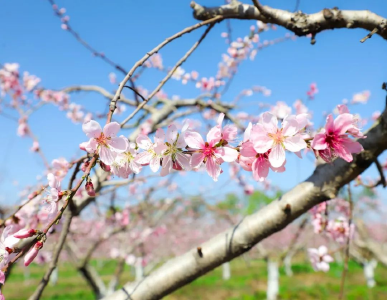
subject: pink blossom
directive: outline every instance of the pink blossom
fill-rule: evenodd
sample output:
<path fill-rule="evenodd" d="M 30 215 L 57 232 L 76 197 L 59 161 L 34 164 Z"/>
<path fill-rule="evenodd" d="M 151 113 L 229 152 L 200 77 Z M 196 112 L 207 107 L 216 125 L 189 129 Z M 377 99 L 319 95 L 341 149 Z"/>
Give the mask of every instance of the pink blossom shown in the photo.
<path fill-rule="evenodd" d="M 186 170 L 190 170 L 190 159 L 188 155 L 184 154 L 182 149 L 186 147 L 186 143 L 183 136 L 179 134 L 175 125 L 171 123 L 168 127 L 166 135 L 166 140 L 165 147 L 162 151 L 162 169 L 160 175 L 165 176 L 170 173 L 174 169 L 180 170 L 182 169 Z M 158 132 L 161 143 L 161 137 L 165 135 L 163 130 L 159 128 Z M 164 138 L 162 138 L 162 142 L 164 142 Z"/>
<path fill-rule="evenodd" d="M 68 171 L 70 165 L 66 159 L 62 157 L 62 158 L 55 159 L 51 162 L 53 174 L 59 178 L 62 179 L 65 177 Z"/>
<path fill-rule="evenodd" d="M 315 271 L 320 271 L 327 272 L 329 269 L 329 263 L 333 262 L 334 261 L 332 257 L 328 254 L 328 250 L 326 246 L 321 246 L 317 249 L 313 248 L 309 248 L 308 251 L 309 257 L 313 267 Z"/>
<path fill-rule="evenodd" d="M 25 88 L 27 92 L 31 92 L 39 83 L 42 80 L 34 75 L 29 75 L 29 73 L 28 72 L 24 72 L 23 75 L 23 82 L 24 88 Z"/>
<path fill-rule="evenodd" d="M 351 102 L 354 103 L 359 103 L 366 104 L 368 101 L 371 94 L 370 91 L 366 90 L 365 91 L 355 94 L 354 95 Z"/>
<path fill-rule="evenodd" d="M 32 147 L 29 149 L 33 152 L 38 152 L 40 148 L 39 142 L 37 141 L 33 141 Z"/>
<path fill-rule="evenodd" d="M 194 152 L 191 158 L 191 168 L 199 168 L 203 162 L 205 163 L 207 172 L 216 182 L 221 172 L 220 164 L 224 161 L 228 162 L 232 162 L 236 160 L 238 156 L 238 152 L 234 149 L 226 146 L 222 146 L 221 139 L 217 133 L 217 131 L 211 130 L 207 135 L 207 142 L 205 142 L 199 133 L 190 131 L 185 132 L 185 136 L 184 137 L 187 144 Z"/>
<path fill-rule="evenodd" d="M 340 217 L 335 220 L 331 220 L 328 222 L 327 229 L 331 237 L 335 242 L 343 244 L 347 242 L 348 237 L 352 236 L 354 232 L 354 226 L 352 223 L 350 228 L 348 221 L 345 217 Z"/>
<path fill-rule="evenodd" d="M 269 169 L 270 168 L 275 172 L 284 172 L 285 170 L 284 164 L 278 168 L 275 168 L 270 164 L 269 159 L 270 149 L 265 153 L 258 153 L 254 148 L 254 144 L 249 141 L 242 144 L 240 152 L 239 162 L 243 169 L 247 171 L 252 171 L 253 177 L 256 181 L 264 181 L 268 175 Z"/>
<path fill-rule="evenodd" d="M 273 114 L 266 112 L 261 117 L 260 122 L 253 126 L 251 130 L 251 140 L 257 153 L 264 154 L 270 150 L 268 157 L 270 164 L 275 168 L 279 168 L 283 166 L 285 162 L 285 150 L 293 152 L 298 152 L 301 150 L 306 148 L 306 144 L 299 132 L 304 126 L 304 124 L 299 123 L 296 116 L 290 116 L 285 118 L 282 123 L 282 129 L 277 127 L 278 120 Z"/>
<path fill-rule="evenodd" d="M 298 99 L 294 102 L 293 106 L 296 110 L 296 114 L 301 114 L 308 113 L 308 108 L 304 105 L 302 101 Z"/>
<path fill-rule="evenodd" d="M 214 127 L 210 130 L 209 135 L 211 136 L 215 139 L 220 140 L 222 139 L 228 143 L 229 143 L 235 140 L 237 136 L 237 127 L 233 124 L 227 125 L 223 128 L 222 129 L 222 125 L 225 115 L 226 114 L 222 113 L 219 116 L 217 121 L 218 125 Z"/>
<path fill-rule="evenodd" d="M 137 174 L 139 173 L 141 169 L 141 165 L 136 161 L 137 152 L 135 143 L 129 143 L 128 141 L 127 146 L 125 152 L 117 154 L 115 160 L 111 166 L 111 169 L 114 175 L 118 176 L 122 178 L 128 178 L 129 175 L 133 173 Z"/>
<path fill-rule="evenodd" d="M 173 72 L 172 77 L 173 79 L 177 80 L 181 80 L 184 74 L 185 74 L 185 70 L 183 68 L 179 67 Z"/>
<path fill-rule="evenodd" d="M 126 138 L 123 136 L 117 137 L 116 135 L 120 129 L 120 125 L 116 122 L 112 122 L 105 125 L 103 131 L 100 126 L 96 121 L 92 120 L 83 124 L 82 128 L 85 133 L 90 139 L 86 147 L 87 152 L 92 153 L 97 152 L 99 154 L 101 161 L 110 166 L 113 163 L 117 153 L 121 153 L 126 150 L 127 142 Z"/>
<path fill-rule="evenodd" d="M 354 124 L 354 116 L 348 113 L 340 114 L 334 121 L 331 113 L 327 118 L 326 128 L 321 130 L 314 138 L 311 145 L 321 158 L 327 162 L 331 162 L 335 157 L 340 157 L 348 162 L 352 161 L 353 159 L 352 153 L 360 153 L 363 149 L 361 144 L 348 138 L 348 134 L 358 137 L 364 137 L 359 130 Z"/>
<path fill-rule="evenodd" d="M 37 234 L 37 230 L 33 229 L 27 229 L 25 228 L 20 230 L 14 234 L 12 235 L 15 237 L 19 239 L 22 239 L 34 236 Z"/>
<path fill-rule="evenodd" d="M 380 117 L 381 113 L 380 111 L 376 111 L 372 114 L 371 119 L 375 121 Z"/>
<path fill-rule="evenodd" d="M 55 174 L 50 173 L 47 175 L 47 179 L 50 187 L 50 195 L 48 199 L 49 202 L 54 201 L 56 202 L 62 198 L 61 188 L 61 184 L 59 178 L 54 175 Z"/>
<path fill-rule="evenodd" d="M 75 123 L 81 122 L 83 120 L 84 116 L 84 112 L 82 110 L 81 112 L 82 106 L 74 103 L 70 103 L 68 107 L 68 110 L 66 116 Z"/>
<path fill-rule="evenodd" d="M 35 244 L 26 255 L 24 259 L 24 265 L 27 266 L 35 259 L 38 254 L 39 250 L 43 247 L 43 242 L 39 241 L 35 243 Z"/>
<path fill-rule="evenodd" d="M 161 153 L 167 148 L 164 144 L 164 139 L 165 135 L 162 130 L 157 130 L 155 136 L 154 141 L 155 139 L 155 144 L 153 144 L 149 137 L 141 134 L 137 137 L 136 141 L 139 148 L 145 150 L 145 152 L 140 153 L 136 156 L 135 160 L 138 164 L 145 165 L 149 164 L 152 171 L 157 172 L 160 167 Z"/>
<path fill-rule="evenodd" d="M 25 118 L 21 118 L 19 121 L 19 125 L 17 130 L 17 134 L 21 137 L 24 137 L 29 135 L 30 131 Z"/>
<path fill-rule="evenodd" d="M 87 181 L 85 185 L 85 189 L 87 193 L 90 197 L 95 197 L 96 195 L 96 194 L 92 181 Z"/>
<path fill-rule="evenodd" d="M 4 271 L 3 273 L 0 269 L 0 283 L 4 285 L 5 280 L 5 276 Z M 2 295 L 0 295 L 0 300 L 4 299 L 4 296 Z M 0 292 L 1 294 L 1 290 Z"/>
<path fill-rule="evenodd" d="M 277 117 L 279 119 L 283 119 L 287 116 L 291 114 L 292 109 L 286 103 L 282 101 L 278 101 L 275 106 L 274 105 L 271 109 L 271 113 Z"/>
<path fill-rule="evenodd" d="M 310 100 L 313 100 L 316 93 L 317 94 L 318 92 L 317 85 L 316 83 L 312 83 L 310 86 L 310 89 L 306 92 L 308 93 L 306 93 Z"/>

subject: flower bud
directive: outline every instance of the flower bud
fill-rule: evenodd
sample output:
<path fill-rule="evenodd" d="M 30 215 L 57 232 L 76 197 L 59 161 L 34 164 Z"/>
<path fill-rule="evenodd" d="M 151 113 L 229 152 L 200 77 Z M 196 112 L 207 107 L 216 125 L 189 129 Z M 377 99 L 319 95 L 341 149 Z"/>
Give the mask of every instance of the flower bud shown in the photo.
<path fill-rule="evenodd" d="M 39 241 L 35 243 L 35 244 L 26 255 L 24 259 L 24 265 L 27 266 L 35 259 L 39 251 L 43 246 L 43 242 Z"/>
<path fill-rule="evenodd" d="M 84 172 L 86 172 L 87 167 L 89 166 L 89 162 L 84 162 L 81 166 L 81 170 Z"/>
<path fill-rule="evenodd" d="M 93 183 L 90 181 L 88 181 L 85 186 L 85 188 L 89 196 L 94 197 L 95 197 L 96 194 L 94 188 Z"/>
<path fill-rule="evenodd" d="M 21 239 L 22 239 L 26 238 L 31 237 L 37 234 L 37 230 L 33 229 L 27 229 L 25 228 L 20 230 L 14 234 L 14 237 Z"/>
<path fill-rule="evenodd" d="M 32 193 L 28 195 L 28 200 L 31 200 L 37 196 L 37 192 L 35 191 L 33 192 Z"/>
<path fill-rule="evenodd" d="M 88 151 L 86 149 L 86 147 L 88 143 L 89 142 L 84 142 L 80 144 L 79 143 L 79 148 L 84 151 Z"/>
<path fill-rule="evenodd" d="M 111 167 L 108 165 L 107 165 L 101 161 L 100 162 L 100 167 L 106 172 L 111 172 Z"/>

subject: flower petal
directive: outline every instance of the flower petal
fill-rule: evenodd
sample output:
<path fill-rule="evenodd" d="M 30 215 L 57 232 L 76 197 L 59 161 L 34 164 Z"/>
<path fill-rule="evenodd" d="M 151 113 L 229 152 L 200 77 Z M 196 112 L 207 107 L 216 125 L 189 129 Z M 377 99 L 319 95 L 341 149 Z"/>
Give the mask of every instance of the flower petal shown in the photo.
<path fill-rule="evenodd" d="M 111 165 L 114 161 L 116 156 L 116 153 L 109 148 L 105 147 L 106 146 L 102 146 L 99 148 L 99 152 L 100 160 L 107 165 Z"/>
<path fill-rule="evenodd" d="M 270 164 L 266 159 L 264 159 L 256 158 L 252 165 L 252 170 L 253 176 L 256 181 L 264 181 L 267 176 L 268 176 Z"/>
<path fill-rule="evenodd" d="M 172 124 L 168 126 L 167 133 L 166 132 L 167 142 L 169 142 L 171 144 L 172 144 L 177 140 L 178 132 L 176 126 L 173 124 Z"/>
<path fill-rule="evenodd" d="M 116 136 L 120 129 L 120 125 L 116 122 L 112 122 L 107 124 L 104 126 L 103 132 L 106 137 L 116 137 Z"/>
<path fill-rule="evenodd" d="M 281 144 L 276 144 L 272 149 L 269 155 L 269 161 L 272 166 L 276 168 L 282 166 L 285 161 L 285 151 Z"/>
<path fill-rule="evenodd" d="M 184 137 L 187 144 L 190 148 L 197 149 L 203 149 L 205 145 L 204 146 L 204 141 L 200 134 L 196 132 L 188 131 L 186 132 Z"/>
<path fill-rule="evenodd" d="M 206 156 L 202 153 L 194 153 L 191 158 L 190 164 L 192 168 L 199 168 L 203 161 L 205 157 Z"/>
<path fill-rule="evenodd" d="M 228 147 L 220 147 L 215 149 L 215 153 L 217 157 L 221 157 L 225 162 L 232 162 L 236 160 L 238 156 L 238 151 L 232 148 Z"/>
<path fill-rule="evenodd" d="M 159 170 L 160 166 L 160 159 L 159 157 L 155 157 L 151 159 L 150 163 L 150 167 L 153 172 L 157 172 Z"/>
<path fill-rule="evenodd" d="M 327 149 L 328 145 L 326 142 L 326 134 L 324 133 L 318 133 L 320 134 L 316 134 L 316 135 L 312 141 L 311 146 L 313 149 L 318 150 L 323 150 Z"/>
<path fill-rule="evenodd" d="M 102 132 L 102 129 L 99 123 L 93 120 L 91 120 L 84 123 L 83 122 L 82 129 L 88 138 L 96 138 L 100 136 Z"/>
<path fill-rule="evenodd" d="M 206 169 L 208 174 L 212 177 L 214 181 L 217 181 L 219 176 L 221 172 L 221 168 L 220 167 L 216 162 L 215 158 L 211 157 L 207 159 L 206 164 Z"/>
<path fill-rule="evenodd" d="M 338 116 L 337 117 L 334 121 L 334 125 L 336 133 L 340 135 L 344 134 L 350 129 L 354 126 L 354 118 L 352 114 L 347 113 L 343 113 Z"/>
<path fill-rule="evenodd" d="M 154 141 L 155 139 L 155 143 L 160 144 L 164 143 L 165 138 L 165 134 L 163 129 L 159 128 L 158 130 L 157 128 L 157 132 L 156 130 Z"/>
<path fill-rule="evenodd" d="M 246 142 L 241 145 L 240 154 L 245 157 L 254 157 L 258 154 L 257 153 L 254 148 L 254 146 L 252 142 Z"/>
<path fill-rule="evenodd" d="M 306 142 L 304 140 L 301 136 L 302 135 L 296 134 L 298 135 L 288 137 L 283 140 L 283 144 L 284 144 L 286 150 L 293 152 L 297 152 L 301 150 L 306 148 L 307 146 Z"/>
<path fill-rule="evenodd" d="M 112 137 L 109 141 L 108 139 L 108 144 L 112 150 L 118 153 L 121 153 L 126 151 L 128 147 L 129 143 L 127 139 L 125 137 L 121 136 L 119 137 Z"/>
<path fill-rule="evenodd" d="M 261 119 L 261 123 L 267 132 L 274 134 L 277 132 L 278 126 L 277 128 L 278 121 L 277 117 L 271 113 L 270 112 L 266 112 L 262 114 Z"/>
<path fill-rule="evenodd" d="M 139 153 L 135 158 L 135 162 L 136 162 L 142 165 L 146 165 L 149 164 L 153 156 L 152 153 L 148 152 L 141 152 L 143 153 Z"/>
<path fill-rule="evenodd" d="M 148 136 L 141 134 L 137 137 L 136 141 L 138 145 L 138 147 L 144 150 L 152 149 L 153 148 L 153 144 L 151 140 L 150 140 Z"/>

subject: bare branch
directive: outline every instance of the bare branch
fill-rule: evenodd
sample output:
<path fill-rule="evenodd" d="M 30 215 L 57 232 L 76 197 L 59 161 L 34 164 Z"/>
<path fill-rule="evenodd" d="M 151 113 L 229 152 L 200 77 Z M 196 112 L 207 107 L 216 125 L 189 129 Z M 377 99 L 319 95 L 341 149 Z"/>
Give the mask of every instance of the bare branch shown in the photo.
<path fill-rule="evenodd" d="M 121 124 L 121 127 L 134 117 L 137 112 L 141 110 L 144 105 L 156 95 L 165 84 L 171 77 L 174 73 L 187 59 L 196 49 L 205 38 L 209 32 L 215 24 L 213 21 L 208 27 L 200 38 L 190 49 L 176 64 L 169 72 L 159 84 L 148 97 L 145 101 L 140 104 Z"/>
<path fill-rule="evenodd" d="M 387 40 L 387 20 L 384 18 L 372 12 L 365 10 L 361 11 L 332 9 L 325 9 L 319 12 L 312 14 L 307 14 L 300 12 L 291 12 L 262 5 L 257 1 L 259 9 L 255 5 L 244 4 L 238 1 L 234 1 L 229 4 L 216 7 L 204 7 L 192 1 L 191 6 L 194 11 L 194 17 L 199 20 L 206 20 L 220 15 L 224 18 L 245 19 L 250 19 L 259 20 L 265 23 L 272 23 L 286 28 L 299 36 L 304 36 L 310 34 L 315 35 L 320 32 L 326 30 L 344 28 L 362 28 L 371 32 L 377 29 L 376 33 Z"/>

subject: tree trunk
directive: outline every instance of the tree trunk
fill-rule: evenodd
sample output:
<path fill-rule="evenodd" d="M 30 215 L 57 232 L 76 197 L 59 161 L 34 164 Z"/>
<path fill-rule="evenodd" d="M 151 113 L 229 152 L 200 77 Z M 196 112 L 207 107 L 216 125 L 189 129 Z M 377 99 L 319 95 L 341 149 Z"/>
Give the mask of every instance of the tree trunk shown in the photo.
<path fill-rule="evenodd" d="M 137 262 L 136 260 L 135 269 L 135 280 L 138 281 L 144 278 L 144 270 L 142 262 L 142 258 L 138 258 Z"/>
<path fill-rule="evenodd" d="M 231 277 L 230 262 L 227 262 L 222 265 L 222 276 L 223 280 L 227 281 L 227 279 L 228 281 Z"/>
<path fill-rule="evenodd" d="M 373 288 L 374 287 L 376 283 L 374 277 L 374 269 L 375 269 L 377 265 L 377 261 L 375 259 L 371 259 L 370 261 L 366 260 L 364 263 L 363 270 L 364 268 L 364 275 L 366 279 L 367 283 L 367 285 L 369 288 Z"/>
<path fill-rule="evenodd" d="M 267 300 L 277 300 L 277 298 L 279 290 L 279 274 L 278 263 L 279 262 L 268 259 L 267 268 L 268 266 L 268 274 L 267 295 Z"/>
<path fill-rule="evenodd" d="M 285 257 L 283 262 L 284 264 L 285 272 L 288 277 L 289 277 L 293 276 L 292 267 L 292 257 L 294 256 L 294 252 L 289 252 Z"/>
<path fill-rule="evenodd" d="M 50 282 L 50 285 L 55 286 L 56 286 L 58 279 L 58 267 L 56 267 L 52 272 L 52 274 L 51 274 L 49 282 Z"/>

